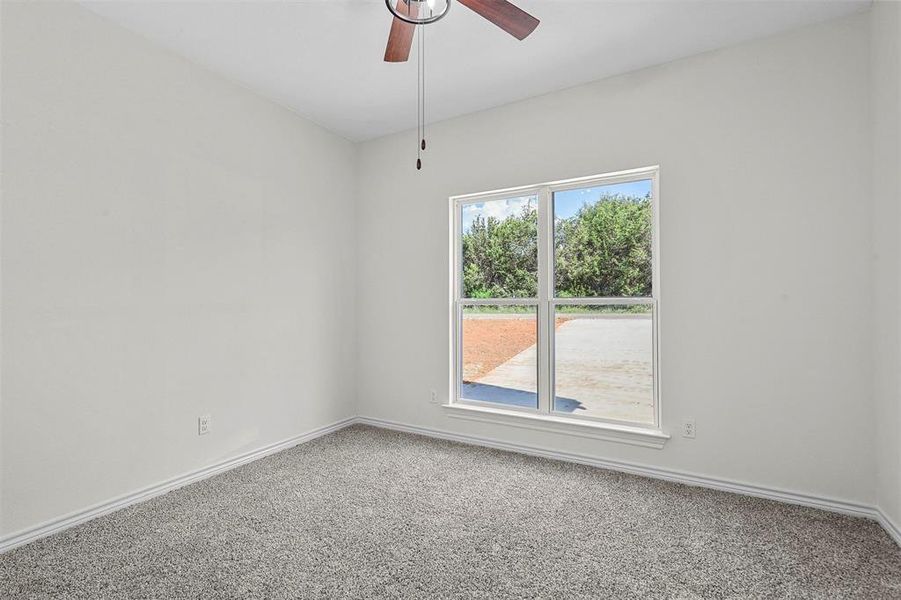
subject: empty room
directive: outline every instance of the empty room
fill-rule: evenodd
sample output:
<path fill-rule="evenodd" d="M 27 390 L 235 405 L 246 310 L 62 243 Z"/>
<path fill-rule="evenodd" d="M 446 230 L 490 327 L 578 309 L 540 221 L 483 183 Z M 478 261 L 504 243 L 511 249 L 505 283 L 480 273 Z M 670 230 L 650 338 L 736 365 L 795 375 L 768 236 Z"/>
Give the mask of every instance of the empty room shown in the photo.
<path fill-rule="evenodd" d="M 881 0 L 0 0 L 0 599 L 752 599 L 901 599 L 901 1 Z"/>

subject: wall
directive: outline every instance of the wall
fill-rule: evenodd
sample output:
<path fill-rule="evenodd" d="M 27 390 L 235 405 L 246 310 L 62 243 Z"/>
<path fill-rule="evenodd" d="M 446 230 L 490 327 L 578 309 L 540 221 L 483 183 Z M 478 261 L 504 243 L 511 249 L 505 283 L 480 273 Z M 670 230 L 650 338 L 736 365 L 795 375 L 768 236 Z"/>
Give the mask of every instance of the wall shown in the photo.
<path fill-rule="evenodd" d="M 872 100 L 871 109 L 873 141 L 874 269 L 874 303 L 875 385 L 877 436 L 877 502 L 887 517 L 901 529 L 901 399 L 899 342 L 901 338 L 900 300 L 901 268 L 898 239 L 901 233 L 901 104 L 901 4 L 892 2 L 876 2 L 870 14 L 871 20 Z"/>
<path fill-rule="evenodd" d="M 355 149 L 350 143 L 72 4 L 2 2 L 2 10 L 2 356 L 2 533 L 6 534 L 261 447 L 355 414 L 352 376 L 354 327 L 353 176 Z M 199 438 L 196 417 L 212 413 L 213 432 Z"/>
<path fill-rule="evenodd" d="M 359 157 L 358 254 L 358 361 L 358 399 L 362 415 L 458 433 L 637 463 L 854 502 L 875 502 L 873 387 L 870 307 L 871 255 L 868 15 L 862 14 L 432 125 L 422 173 L 414 170 L 414 138 L 408 132 L 362 144 Z M 661 244 L 661 347 L 663 426 L 674 433 L 684 415 L 697 419 L 697 439 L 674 436 L 662 451 L 454 419 L 428 401 L 430 388 L 448 399 L 448 196 L 660 164 Z"/>

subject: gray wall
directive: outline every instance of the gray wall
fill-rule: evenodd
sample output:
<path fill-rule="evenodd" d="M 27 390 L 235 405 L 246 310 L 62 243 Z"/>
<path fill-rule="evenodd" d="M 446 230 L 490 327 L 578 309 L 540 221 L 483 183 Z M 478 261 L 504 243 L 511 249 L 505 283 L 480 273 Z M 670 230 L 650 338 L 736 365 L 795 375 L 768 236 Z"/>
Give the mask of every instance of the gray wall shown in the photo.
<path fill-rule="evenodd" d="M 898 240 L 901 233 L 901 104 L 901 3 L 877 2 L 871 12 L 872 88 L 871 108 L 873 139 L 873 235 L 874 249 L 873 276 L 874 288 L 873 301 L 875 354 L 874 358 L 877 435 L 877 503 L 897 526 L 901 528 L 901 385 L 901 356 L 898 351 L 901 332 L 899 287 L 901 283 Z"/>
<path fill-rule="evenodd" d="M 353 415 L 354 264 L 353 167 L 353 145 L 71 3 L 3 3 L 2 10 L 3 197 L 2 202 L 2 532 L 10 533 Z M 199 438 L 196 417 L 212 413 L 213 432 Z"/>

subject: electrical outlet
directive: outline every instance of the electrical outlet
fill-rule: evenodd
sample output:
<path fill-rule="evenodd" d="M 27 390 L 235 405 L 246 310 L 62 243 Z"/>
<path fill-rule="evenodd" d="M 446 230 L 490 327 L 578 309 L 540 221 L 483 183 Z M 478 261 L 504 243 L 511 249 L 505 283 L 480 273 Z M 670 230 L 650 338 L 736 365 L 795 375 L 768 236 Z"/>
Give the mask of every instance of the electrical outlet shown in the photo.
<path fill-rule="evenodd" d="M 692 439 L 696 438 L 696 427 L 694 419 L 683 419 L 682 424 L 682 437 Z"/>
<path fill-rule="evenodd" d="M 198 418 L 198 435 L 204 435 L 210 432 L 211 426 L 211 415 L 203 415 Z"/>
<path fill-rule="evenodd" d="M 437 404 L 439 403 L 438 398 L 437 391 L 435 390 L 431 390 L 430 395 L 430 402 L 433 404 Z"/>

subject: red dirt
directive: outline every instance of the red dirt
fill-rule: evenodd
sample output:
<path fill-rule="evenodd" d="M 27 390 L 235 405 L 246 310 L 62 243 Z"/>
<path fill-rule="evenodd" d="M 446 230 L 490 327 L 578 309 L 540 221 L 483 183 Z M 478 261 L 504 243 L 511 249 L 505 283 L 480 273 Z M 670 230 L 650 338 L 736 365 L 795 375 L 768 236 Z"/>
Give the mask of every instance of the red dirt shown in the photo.
<path fill-rule="evenodd" d="M 468 382 L 477 380 L 522 351 L 536 343 L 536 323 L 535 319 L 519 318 L 509 319 L 463 318 L 463 381 Z M 567 317 L 556 318 L 556 328 L 566 321 Z"/>

